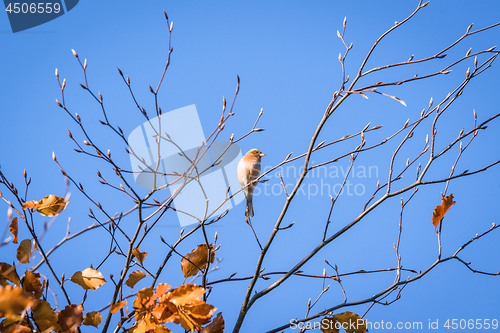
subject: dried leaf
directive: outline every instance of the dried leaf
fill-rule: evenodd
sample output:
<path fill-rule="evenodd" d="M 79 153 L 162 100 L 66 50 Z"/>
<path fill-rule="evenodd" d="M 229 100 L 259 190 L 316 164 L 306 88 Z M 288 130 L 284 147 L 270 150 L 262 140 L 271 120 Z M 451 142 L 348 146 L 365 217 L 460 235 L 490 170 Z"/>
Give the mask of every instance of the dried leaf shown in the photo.
<path fill-rule="evenodd" d="M 47 301 L 43 300 L 39 300 L 36 308 L 33 312 L 33 318 L 37 325 L 41 331 L 45 331 L 49 329 L 53 331 L 58 331 L 61 329 L 58 323 L 58 317 Z"/>
<path fill-rule="evenodd" d="M 22 207 L 23 210 L 27 208 L 34 209 L 38 206 L 38 202 L 33 200 L 31 201 L 25 202 Z"/>
<path fill-rule="evenodd" d="M 336 314 L 331 317 L 326 317 L 321 320 L 321 331 L 324 333 L 338 333 L 339 331 L 338 327 L 341 327 L 345 329 L 346 333 L 361 333 L 368 332 L 368 329 L 366 327 L 366 323 L 362 320 L 360 316 L 352 312 L 347 311 L 342 313 Z"/>
<path fill-rule="evenodd" d="M 320 330 L 324 333 L 339 333 L 339 330 L 337 322 L 333 317 L 324 317 L 320 322 Z"/>
<path fill-rule="evenodd" d="M 80 326 L 83 321 L 83 313 L 82 315 L 84 309 L 82 305 L 78 304 L 79 305 L 71 304 L 65 307 L 65 309 L 59 312 L 58 319 L 58 323 L 60 326 L 62 332 L 71 332 L 75 331 Z"/>
<path fill-rule="evenodd" d="M 179 321 L 182 327 L 187 331 L 195 332 L 196 331 L 200 330 L 201 327 L 186 313 L 181 309 L 183 308 L 179 308 L 179 312 L 178 313 L 179 317 Z"/>
<path fill-rule="evenodd" d="M 68 202 L 65 198 L 55 196 L 51 194 L 43 198 L 39 202 L 33 201 L 29 201 L 22 205 L 23 210 L 27 208 L 36 209 L 41 215 L 48 216 L 54 216 L 58 215 L 67 207 Z"/>
<path fill-rule="evenodd" d="M 101 273 L 93 268 L 89 267 L 82 271 L 78 271 L 74 273 L 70 280 L 75 283 L 79 285 L 86 290 L 89 289 L 95 290 L 104 284 L 106 281 Z"/>
<path fill-rule="evenodd" d="M 147 275 L 143 272 L 138 270 L 139 271 L 132 272 L 129 276 L 125 284 L 131 288 L 133 288 L 137 282 L 138 282 L 146 276 Z"/>
<path fill-rule="evenodd" d="M 12 233 L 13 237 L 13 243 L 16 244 L 18 243 L 18 218 L 20 217 L 14 217 L 11 222 L 10 226 L 9 227 L 9 231 Z"/>
<path fill-rule="evenodd" d="M 113 315 L 114 314 L 122 308 L 127 304 L 127 300 L 125 298 L 125 300 L 118 302 L 112 305 L 111 304 L 110 311 Z"/>
<path fill-rule="evenodd" d="M 138 298 L 134 303 L 134 307 L 137 309 L 136 314 L 136 320 L 143 320 L 145 321 L 152 320 L 163 324 L 171 322 L 181 324 L 184 329 L 190 331 L 198 331 L 202 329 L 201 326 L 209 322 L 212 315 L 216 310 L 216 308 L 206 303 L 200 299 L 206 293 L 205 289 L 199 286 L 191 284 L 187 284 L 165 293 L 165 291 L 170 289 L 170 285 L 159 285 L 155 294 L 151 296 L 152 288 L 144 289 L 144 295 L 139 291 Z M 160 301 L 151 309 L 150 307 L 156 303 L 156 298 Z M 144 315 L 148 312 L 152 317 Z M 149 302 L 145 302 L 149 297 Z M 213 327 L 216 327 L 217 322 Z M 143 313 L 138 315 L 139 312 Z"/>
<path fill-rule="evenodd" d="M 99 312 L 95 311 L 93 311 L 86 314 L 83 323 L 83 325 L 98 327 L 102 320 L 102 316 Z"/>
<path fill-rule="evenodd" d="M 173 304 L 183 306 L 196 301 L 201 300 L 201 298 L 206 291 L 205 289 L 197 285 L 191 284 L 187 284 L 179 287 L 175 289 L 168 293 L 167 292 L 167 297 Z"/>
<path fill-rule="evenodd" d="M 158 298 L 163 295 L 169 290 L 171 289 L 171 286 L 165 283 L 159 283 L 154 294 L 150 299 L 147 305 L 145 306 L 149 306 L 153 305 Z"/>
<path fill-rule="evenodd" d="M 436 207 L 433 211 L 432 222 L 435 227 L 436 228 L 444 217 L 447 212 L 450 208 L 450 207 L 456 203 L 453 199 L 453 194 L 449 195 L 451 196 L 442 197 L 442 203 Z"/>
<path fill-rule="evenodd" d="M 202 327 L 200 326 L 206 324 L 209 322 L 212 315 L 216 310 L 217 308 L 200 300 L 184 306 L 182 308 L 183 312 L 190 317 L 191 321 L 196 323 L 198 331 Z"/>
<path fill-rule="evenodd" d="M 22 241 L 17 249 L 17 252 L 16 257 L 20 262 L 25 264 L 28 263 L 31 256 L 31 241 L 30 239 L 26 239 Z"/>
<path fill-rule="evenodd" d="M 208 325 L 203 328 L 202 327 L 201 333 L 223 333 L 223 331 L 225 327 L 225 323 L 221 311 L 212 322 Z"/>
<path fill-rule="evenodd" d="M 29 293 L 32 293 L 35 298 L 39 300 L 42 295 L 43 291 L 43 287 L 40 281 L 40 274 L 38 273 L 34 273 L 28 270 L 26 270 L 25 274 L 22 279 L 22 286 L 23 290 Z"/>
<path fill-rule="evenodd" d="M 147 254 L 147 252 L 141 252 L 140 253 L 139 248 L 134 248 L 136 249 L 133 249 L 132 253 L 139 261 L 142 264 Z"/>
<path fill-rule="evenodd" d="M 20 285 L 20 280 L 18 275 L 14 267 L 9 264 L 5 263 L 0 263 L 0 284 L 4 287 L 8 285 L 8 283 L 4 280 L 7 280 L 13 283 L 18 286 Z"/>
<path fill-rule="evenodd" d="M 185 255 L 185 258 L 182 258 L 181 263 L 182 270 L 185 278 L 197 275 L 199 270 L 207 268 L 208 258 L 208 248 L 206 244 L 201 244 L 189 254 Z M 211 262 L 212 264 L 215 258 L 215 253 L 214 249 L 211 249 Z"/>
<path fill-rule="evenodd" d="M 159 322 L 164 323 L 174 322 L 179 323 L 180 318 L 178 314 L 178 308 L 172 303 L 168 300 L 164 300 L 158 304 L 152 309 L 151 313 Z"/>
<path fill-rule="evenodd" d="M 13 287 L 9 285 L 5 287 L 0 287 L 0 317 L 5 317 L 8 319 L 15 317 L 19 315 L 26 309 L 32 305 L 34 300 L 21 288 L 17 287 Z"/>
<path fill-rule="evenodd" d="M 152 286 L 150 287 L 141 289 L 137 294 L 137 298 L 133 303 L 134 308 L 138 310 L 136 311 L 135 315 L 135 318 L 137 321 L 143 319 L 145 315 L 142 310 L 144 310 L 150 306 L 149 303 L 150 300 L 153 295 L 153 288 Z"/>

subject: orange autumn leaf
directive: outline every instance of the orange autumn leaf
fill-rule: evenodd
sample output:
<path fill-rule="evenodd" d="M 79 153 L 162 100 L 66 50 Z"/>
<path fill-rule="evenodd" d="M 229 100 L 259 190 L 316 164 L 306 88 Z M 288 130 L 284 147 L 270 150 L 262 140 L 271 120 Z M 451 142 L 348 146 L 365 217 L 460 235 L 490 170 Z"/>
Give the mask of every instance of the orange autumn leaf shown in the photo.
<path fill-rule="evenodd" d="M 44 300 L 39 300 L 35 310 L 33 312 L 33 319 L 41 331 L 45 331 L 50 328 L 54 331 L 58 331 L 61 329 L 58 323 L 58 317 L 54 310 L 53 310 L 48 302 Z"/>
<path fill-rule="evenodd" d="M 0 287 L 0 317 L 5 317 L 8 319 L 17 318 L 21 313 L 32 305 L 34 301 L 29 294 L 25 292 L 22 288 L 9 286 L 4 287 Z"/>
<path fill-rule="evenodd" d="M 140 253 L 139 248 L 134 248 L 136 249 L 133 249 L 132 253 L 139 261 L 142 264 L 145 259 L 146 255 L 147 257 L 147 252 L 141 252 Z"/>
<path fill-rule="evenodd" d="M 149 302 L 151 298 L 153 295 L 153 288 L 151 285 L 150 287 L 144 288 L 138 291 L 137 296 L 133 303 L 134 308 L 137 310 L 134 316 L 137 321 L 144 319 L 145 316 L 146 318 L 148 308 L 150 307 Z"/>
<path fill-rule="evenodd" d="M 163 300 L 152 309 L 151 313 L 156 319 L 158 321 L 162 323 L 179 322 L 178 307 L 176 306 L 168 300 Z"/>
<path fill-rule="evenodd" d="M 218 315 L 213 320 L 210 324 L 202 328 L 201 333 L 223 333 L 223 331 L 225 327 L 225 323 L 223 318 L 222 313 L 218 313 Z"/>
<path fill-rule="evenodd" d="M 13 237 L 13 243 L 16 244 L 18 243 L 18 218 L 20 217 L 14 217 L 11 222 L 10 226 L 9 227 L 9 231 L 12 233 Z"/>
<path fill-rule="evenodd" d="M 432 222 L 435 227 L 436 228 L 444 217 L 447 212 L 450 208 L 450 207 L 456 203 L 453 199 L 453 194 L 449 196 L 442 197 L 442 203 L 436 207 L 433 211 Z"/>
<path fill-rule="evenodd" d="M 146 321 L 141 321 L 137 323 L 131 328 L 127 331 L 130 333 L 144 333 L 148 332 L 161 333 L 172 333 L 172 331 L 165 327 L 154 322 L 149 320 L 144 320 Z"/>
<path fill-rule="evenodd" d="M 36 209 L 39 214 L 46 216 L 55 216 L 60 214 L 66 207 L 69 201 L 63 198 L 55 196 L 51 194 L 43 198 L 39 201 L 29 201 L 23 204 L 22 208 L 24 209 L 28 208 L 32 209 Z"/>
<path fill-rule="evenodd" d="M 125 300 L 118 302 L 114 304 L 110 307 L 110 311 L 113 315 L 114 314 L 122 308 L 127 304 L 127 300 L 125 298 Z"/>
<path fill-rule="evenodd" d="M 17 252 L 16 257 L 20 262 L 25 264 L 28 263 L 31 256 L 31 240 L 29 239 L 24 239 L 20 244 L 17 249 Z"/>
<path fill-rule="evenodd" d="M 184 306 L 178 306 L 178 313 L 177 313 L 179 317 L 178 321 L 185 330 L 193 331 L 197 331 L 201 330 L 201 325 L 205 324 L 209 322 L 212 315 L 216 310 L 216 308 L 200 300 L 189 304 Z"/>
<path fill-rule="evenodd" d="M 206 244 L 201 244 L 195 249 L 190 253 L 186 255 L 181 261 L 181 267 L 185 278 L 197 275 L 199 270 L 207 268 L 208 260 L 208 248 Z M 211 249 L 211 262 L 212 264 L 215 258 L 215 253 L 214 249 Z"/>
<path fill-rule="evenodd" d="M 136 300 L 134 300 L 134 307 L 139 309 L 145 307 L 149 306 L 147 304 L 152 296 L 153 296 L 153 287 L 148 287 L 142 289 L 138 291 Z"/>
<path fill-rule="evenodd" d="M 93 268 L 89 267 L 82 271 L 78 271 L 74 273 L 70 280 L 75 283 L 79 285 L 86 290 L 89 289 L 95 290 L 104 284 L 106 281 L 101 273 Z"/>
<path fill-rule="evenodd" d="M 146 276 L 147 275 L 143 272 L 138 270 L 139 271 L 132 272 L 129 276 L 125 284 L 131 288 L 133 288 L 137 282 L 138 282 Z"/>
<path fill-rule="evenodd" d="M 201 301 L 196 301 L 182 307 L 183 312 L 189 315 L 192 321 L 197 324 L 197 330 L 201 329 L 201 325 L 207 324 L 209 322 L 212 315 L 216 310 L 217 308 L 200 300 Z"/>
<path fill-rule="evenodd" d="M 196 331 L 200 329 L 200 326 L 187 314 L 180 308 L 178 313 L 179 319 L 179 321 L 182 327 L 187 331 L 195 332 Z"/>
<path fill-rule="evenodd" d="M 144 288 L 137 293 L 137 298 L 134 302 L 136 324 L 132 327 L 130 332 L 148 332 L 152 330 L 156 331 L 165 329 L 160 324 L 172 323 L 181 324 L 184 329 L 192 332 L 201 330 L 203 325 L 209 323 L 212 316 L 217 309 L 211 305 L 206 303 L 201 299 L 207 290 L 194 284 L 183 285 L 175 289 L 171 290 L 171 286 L 167 284 L 159 284 L 154 295 L 152 287 Z M 215 331 L 215 328 L 222 327 L 220 323 L 221 319 L 218 319 L 212 326 L 215 333 L 223 331 Z M 205 331 L 209 333 L 212 331 Z"/>
<path fill-rule="evenodd" d="M 66 306 L 64 310 L 60 311 L 58 317 L 58 323 L 60 326 L 62 332 L 71 332 L 75 331 L 80 326 L 83 321 L 83 312 L 84 308 L 81 304 L 75 305 L 77 304 L 71 304 Z"/>
<path fill-rule="evenodd" d="M 206 291 L 205 289 L 197 285 L 191 284 L 187 284 L 179 287 L 168 293 L 167 292 L 167 297 L 173 304 L 183 306 L 196 301 L 201 300 L 201 298 Z"/>
<path fill-rule="evenodd" d="M 13 283 L 18 286 L 20 285 L 20 280 L 18 275 L 14 267 L 9 264 L 5 263 L 0 263 L 0 285 L 4 287 L 8 286 L 9 284 L 5 281 L 7 280 Z"/>
<path fill-rule="evenodd" d="M 171 289 L 171 286 L 165 283 L 159 283 L 154 294 L 150 299 L 146 306 L 150 306 L 154 304 L 157 299 Z"/>
<path fill-rule="evenodd" d="M 35 298 L 38 299 L 42 296 L 43 289 L 42 285 L 40 281 L 40 274 L 38 273 L 34 273 L 28 270 L 26 270 L 25 274 L 22 279 L 22 289 L 29 293 L 32 293 Z"/>
<path fill-rule="evenodd" d="M 95 311 L 93 311 L 88 313 L 87 313 L 84 318 L 83 325 L 89 326 L 93 326 L 97 328 L 99 324 L 100 324 L 102 320 L 102 316 L 99 312 Z"/>
<path fill-rule="evenodd" d="M 32 200 L 33 201 L 28 201 L 23 204 L 22 208 L 23 210 L 27 208 L 32 209 L 36 209 L 36 208 L 38 205 L 38 201 Z"/>
<path fill-rule="evenodd" d="M 163 326 L 159 325 L 158 324 L 155 328 L 154 332 L 157 333 L 171 333 L 173 332 L 169 329 Z"/>

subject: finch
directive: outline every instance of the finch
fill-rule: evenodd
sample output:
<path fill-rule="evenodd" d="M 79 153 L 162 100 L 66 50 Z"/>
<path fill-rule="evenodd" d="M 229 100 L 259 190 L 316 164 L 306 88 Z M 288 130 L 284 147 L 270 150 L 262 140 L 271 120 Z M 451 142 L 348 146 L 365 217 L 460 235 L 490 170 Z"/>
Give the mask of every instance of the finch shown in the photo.
<path fill-rule="evenodd" d="M 247 203 L 246 208 L 246 215 L 253 217 L 254 215 L 252 200 L 254 190 L 257 184 L 252 182 L 260 176 L 261 170 L 261 157 L 266 155 L 257 149 L 252 149 L 246 153 L 239 162 L 237 168 L 237 174 L 238 180 L 242 188 L 243 188 Z"/>

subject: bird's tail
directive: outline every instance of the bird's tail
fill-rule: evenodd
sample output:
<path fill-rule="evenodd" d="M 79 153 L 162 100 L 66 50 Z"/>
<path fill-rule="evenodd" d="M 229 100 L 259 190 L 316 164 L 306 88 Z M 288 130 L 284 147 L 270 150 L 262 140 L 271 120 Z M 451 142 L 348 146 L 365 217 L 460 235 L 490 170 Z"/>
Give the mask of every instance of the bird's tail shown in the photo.
<path fill-rule="evenodd" d="M 246 213 L 249 215 L 247 216 L 253 217 L 254 215 L 252 200 L 247 200 Z"/>

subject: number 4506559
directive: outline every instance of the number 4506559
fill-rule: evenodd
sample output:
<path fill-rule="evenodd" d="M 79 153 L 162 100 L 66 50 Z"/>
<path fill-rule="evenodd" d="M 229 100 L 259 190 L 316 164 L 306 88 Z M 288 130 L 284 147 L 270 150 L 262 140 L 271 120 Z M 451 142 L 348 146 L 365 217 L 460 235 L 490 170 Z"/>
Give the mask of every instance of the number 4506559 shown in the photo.
<path fill-rule="evenodd" d="M 443 326 L 448 329 L 498 329 L 498 319 L 475 319 L 477 320 L 471 319 L 468 320 L 464 319 L 447 319 Z"/>
<path fill-rule="evenodd" d="M 35 4 L 37 3 L 8 3 L 6 10 L 9 14 L 12 13 L 16 14 L 21 13 L 33 13 L 31 14 L 37 13 L 41 13 L 39 14 L 46 13 L 48 14 L 53 13 L 59 13 L 61 9 L 61 5 L 58 3 L 44 3 L 46 4 L 41 3 Z"/>

